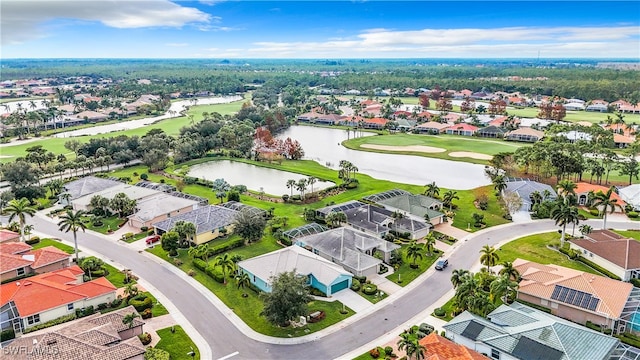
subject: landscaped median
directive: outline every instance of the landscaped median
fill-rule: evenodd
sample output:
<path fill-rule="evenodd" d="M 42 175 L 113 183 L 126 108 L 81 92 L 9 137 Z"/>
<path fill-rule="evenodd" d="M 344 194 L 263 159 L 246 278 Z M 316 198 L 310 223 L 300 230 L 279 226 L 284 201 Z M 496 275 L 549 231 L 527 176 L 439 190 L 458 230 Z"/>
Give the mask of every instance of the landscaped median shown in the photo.
<path fill-rule="evenodd" d="M 263 334 L 276 337 L 300 337 L 321 330 L 352 316 L 356 312 L 345 306 L 346 313 L 342 315 L 343 305 L 340 301 L 327 302 L 315 300 L 308 304 L 310 313 L 320 311 L 325 313 L 325 318 L 319 322 L 308 323 L 304 326 L 295 328 L 291 326 L 284 328 L 271 325 L 261 313 L 263 308 L 263 303 L 259 293 L 253 290 L 239 288 L 235 279 L 227 274 L 226 284 L 218 282 L 204 272 L 194 266 L 193 259 L 188 253 L 188 249 L 179 249 L 177 258 L 169 258 L 159 245 L 146 250 L 165 260 L 191 275 L 214 294 L 252 329 Z M 266 237 L 257 242 L 228 252 L 229 257 L 240 256 L 245 259 L 281 248 L 274 240 Z M 220 245 L 219 241 L 209 247 Z M 207 263 L 213 264 L 213 257 Z M 242 297 L 245 292 L 248 297 Z M 228 239 L 222 241 L 234 241 Z"/>

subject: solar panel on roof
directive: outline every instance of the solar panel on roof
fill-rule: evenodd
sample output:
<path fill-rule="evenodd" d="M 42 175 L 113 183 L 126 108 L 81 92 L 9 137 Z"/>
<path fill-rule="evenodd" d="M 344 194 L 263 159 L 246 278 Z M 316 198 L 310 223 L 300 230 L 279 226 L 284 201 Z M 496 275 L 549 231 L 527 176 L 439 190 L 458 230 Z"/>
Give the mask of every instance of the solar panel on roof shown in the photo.
<path fill-rule="evenodd" d="M 559 286 L 555 286 L 553 292 L 551 296 L 551 299 L 557 300 L 558 298 L 558 296 L 561 290 L 561 287 Z"/>
<path fill-rule="evenodd" d="M 595 311 L 596 308 L 599 302 L 599 299 L 595 298 L 592 298 L 588 306 L 588 309 L 594 311 Z"/>
<path fill-rule="evenodd" d="M 568 303 L 574 304 L 573 303 L 574 299 L 577 292 L 576 290 L 571 289 L 568 294 L 566 301 Z"/>
<path fill-rule="evenodd" d="M 578 292 L 578 293 L 575 298 L 573 302 L 574 305 L 581 306 L 578 304 L 580 304 L 583 298 L 586 294 L 582 292 Z"/>
<path fill-rule="evenodd" d="M 580 291 L 564 287 L 560 285 L 556 285 L 551 296 L 551 300 L 555 300 L 576 306 L 593 311 L 596 309 L 600 299 L 594 297 L 590 294 Z"/>

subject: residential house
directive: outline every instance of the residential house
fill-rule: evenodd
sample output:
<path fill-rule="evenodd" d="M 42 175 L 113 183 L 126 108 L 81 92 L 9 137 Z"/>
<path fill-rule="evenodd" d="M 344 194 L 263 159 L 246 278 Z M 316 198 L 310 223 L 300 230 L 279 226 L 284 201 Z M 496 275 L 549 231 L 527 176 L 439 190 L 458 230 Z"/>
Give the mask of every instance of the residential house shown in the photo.
<path fill-rule="evenodd" d="M 232 231 L 234 227 L 234 221 L 238 211 L 215 205 L 208 205 L 194 210 L 171 217 L 159 222 L 152 224 L 156 234 L 161 235 L 172 230 L 177 222 L 182 221 L 194 223 L 196 227 L 196 235 L 194 241 L 195 245 L 203 244 Z"/>
<path fill-rule="evenodd" d="M 574 190 L 578 201 L 578 205 L 582 206 L 586 206 L 589 199 L 590 192 L 596 193 L 601 192 L 605 193 L 610 189 L 604 186 L 592 184 L 584 182 L 576 183 L 576 189 Z M 619 206 L 615 208 L 614 212 L 624 212 L 624 208 L 625 204 L 618 194 L 612 191 L 611 198 L 616 199 Z"/>
<path fill-rule="evenodd" d="M 325 207 L 321 208 L 315 210 L 316 217 L 323 219 L 328 215 L 333 212 L 338 212 L 343 211 L 354 208 L 358 208 L 366 204 L 356 200 L 351 200 L 346 202 L 338 204 L 329 205 Z"/>
<path fill-rule="evenodd" d="M 100 304 L 111 302 L 116 298 L 116 287 L 103 277 L 86 282 L 83 282 L 84 271 L 74 264 L 74 266 L 52 272 L 41 274 L 0 285 L 0 331 L 13 328 L 16 333 L 20 333 L 33 326 L 68 315 L 74 314 L 76 309 L 83 309 L 90 306 L 96 307 Z"/>
<path fill-rule="evenodd" d="M 521 127 L 521 128 L 511 131 L 505 134 L 505 140 L 513 141 L 528 142 L 534 143 L 540 140 L 544 137 L 544 132 L 530 128 L 526 127 Z"/>
<path fill-rule="evenodd" d="M 633 137 L 617 134 L 613 133 L 613 138 L 614 146 L 617 148 L 625 148 L 629 146 L 635 142 L 635 138 Z"/>
<path fill-rule="evenodd" d="M 446 134 L 455 135 L 468 136 L 472 136 L 478 131 L 478 127 L 469 124 L 463 123 L 459 123 L 461 124 L 455 124 L 445 129 Z"/>
<path fill-rule="evenodd" d="M 20 240 L 20 234 L 6 229 L 0 229 L 0 243 L 9 242 L 19 242 Z"/>
<path fill-rule="evenodd" d="M 300 237 L 295 240 L 297 245 L 312 251 L 312 252 L 340 265 L 346 270 L 357 276 L 368 276 L 377 274 L 382 261 L 389 262 L 390 260 L 392 251 L 400 248 L 400 246 L 393 243 L 363 232 L 353 229 L 345 227 L 341 227 L 323 232 Z M 377 251 L 381 254 L 382 260 L 374 256 Z"/>
<path fill-rule="evenodd" d="M 291 246 L 239 262 L 238 267 L 239 271 L 248 274 L 251 283 L 264 292 L 271 292 L 271 278 L 285 272 L 295 271 L 299 275 L 306 277 L 308 285 L 319 290 L 329 297 L 342 290 L 350 288 L 352 281 L 352 274 L 346 271 L 340 266 L 324 258 L 298 246 Z"/>
<path fill-rule="evenodd" d="M 615 333 L 625 332 L 631 327 L 635 326 L 640 332 L 640 310 L 636 308 L 625 313 L 626 305 L 640 302 L 640 289 L 633 293 L 633 284 L 612 279 L 602 276 L 575 270 L 552 264 L 546 265 L 520 259 L 516 259 L 513 264 L 522 279 L 519 284 L 517 298 L 532 304 L 548 308 L 552 314 L 567 320 L 580 324 L 592 323 L 611 330 Z M 624 319 L 623 314 L 634 320 L 636 311 L 638 319 L 635 325 Z"/>
<path fill-rule="evenodd" d="M 123 319 L 129 314 L 137 312 L 133 306 L 129 306 L 106 314 L 96 314 L 61 325 L 52 330 L 45 332 L 41 331 L 17 338 L 11 344 L 11 349 L 24 349 L 12 355 L 12 359 L 21 360 L 70 359 L 123 360 L 144 360 L 145 349 L 136 335 L 142 334 L 144 322 L 136 318 L 130 326 L 123 323 Z"/>
<path fill-rule="evenodd" d="M 610 230 L 595 230 L 579 238 L 574 238 L 569 240 L 571 248 L 579 251 L 583 257 L 606 269 L 620 278 L 624 281 L 628 281 L 633 278 L 640 279 L 640 244 L 637 240 L 623 236 Z"/>
<path fill-rule="evenodd" d="M 60 205 L 69 205 L 71 200 L 77 199 L 81 197 L 90 195 L 103 190 L 122 185 L 123 183 L 118 181 L 91 176 L 87 176 L 67 183 L 63 186 L 63 190 L 59 196 Z M 68 203 L 66 197 L 68 193 L 69 202 Z"/>
<path fill-rule="evenodd" d="M 372 129 L 379 130 L 384 129 L 389 120 L 383 118 L 375 117 L 373 118 L 364 118 L 363 122 L 361 124 L 362 127 L 366 129 Z"/>
<path fill-rule="evenodd" d="M 563 104 L 563 106 L 564 108 L 569 111 L 580 111 L 585 110 L 585 106 L 584 103 L 576 102 L 569 102 L 565 104 Z"/>
<path fill-rule="evenodd" d="M 392 211 L 401 212 L 404 216 L 419 220 L 428 218 L 430 223 L 434 226 L 444 222 L 444 214 L 441 212 L 443 203 L 436 199 L 419 194 L 415 194 L 399 189 L 395 189 L 364 197 L 364 200 L 379 204 Z"/>
<path fill-rule="evenodd" d="M 596 112 L 608 112 L 609 107 L 608 106 L 606 103 L 593 103 L 593 101 L 590 105 L 586 106 L 585 110 L 587 111 Z"/>
<path fill-rule="evenodd" d="M 199 201 L 190 199 L 177 197 L 164 193 L 158 193 L 141 199 L 136 202 L 136 212 L 128 217 L 129 221 L 129 225 L 137 229 L 144 227 L 150 228 L 152 224 L 180 214 L 194 210 L 198 208 Z"/>
<path fill-rule="evenodd" d="M 33 274 L 39 274 L 53 271 L 69 267 L 71 255 L 50 245 L 33 251 L 30 245 L 20 242 L 6 242 L 0 244 L 0 281 L 6 281 L 10 279 L 26 276 Z"/>
<path fill-rule="evenodd" d="M 451 113 L 452 112 L 445 114 L 440 113 L 440 118 L 444 121 L 451 123 L 459 122 L 463 122 L 467 118 L 467 114 Z"/>
<path fill-rule="evenodd" d="M 489 125 L 489 126 L 479 129 L 476 134 L 480 137 L 491 138 L 503 138 L 504 135 L 507 131 L 501 127 L 493 125 Z"/>
<path fill-rule="evenodd" d="M 624 202 L 632 206 L 635 211 L 640 211 L 640 184 L 635 184 L 619 189 L 619 195 Z M 0 236 L 0 242 L 2 239 Z"/>
<path fill-rule="evenodd" d="M 558 360 L 584 359 L 595 360 L 609 360 L 614 352 L 624 347 L 617 338 L 606 335 L 516 302 L 508 306 L 502 305 L 488 315 L 486 319 L 466 311 L 459 315 L 443 326 L 449 339 L 488 356 L 492 359 L 507 360 L 525 359 Z"/>
<path fill-rule="evenodd" d="M 431 224 L 426 224 L 424 220 L 418 220 L 395 213 L 382 207 L 366 204 L 360 207 L 346 210 L 343 210 L 347 218 L 347 224 L 361 231 L 383 237 L 391 230 L 401 233 L 409 233 L 411 239 L 419 239 L 428 235 Z"/>
<path fill-rule="evenodd" d="M 137 201 L 160 193 L 160 191 L 123 183 L 119 183 L 118 185 L 86 195 L 76 198 L 71 201 L 74 210 L 83 210 L 87 211 L 91 210 L 90 200 L 97 195 L 101 196 L 110 200 L 120 193 L 124 193 L 129 199 Z"/>
<path fill-rule="evenodd" d="M 451 126 L 450 124 L 431 121 L 424 123 L 418 125 L 414 128 L 416 132 L 422 133 L 437 134 L 441 134 L 445 133 L 445 130 Z"/>
<path fill-rule="evenodd" d="M 534 202 L 531 195 L 536 192 L 543 196 L 546 194 L 548 199 L 555 199 L 557 195 L 554 189 L 549 185 L 541 183 L 525 178 L 508 178 L 506 182 L 506 187 L 502 192 L 503 194 L 514 193 L 523 201 L 519 211 L 528 212 L 533 210 Z"/>
<path fill-rule="evenodd" d="M 435 331 L 427 336 L 419 340 L 420 344 L 425 347 L 424 356 L 422 359 L 427 360 L 487 360 L 487 357 L 462 345 L 457 344 L 444 337 L 439 335 Z"/>
<path fill-rule="evenodd" d="M 79 120 L 83 120 L 89 122 L 95 122 L 104 121 L 108 119 L 109 117 L 108 115 L 93 111 L 88 110 L 81 112 L 72 116 Z"/>

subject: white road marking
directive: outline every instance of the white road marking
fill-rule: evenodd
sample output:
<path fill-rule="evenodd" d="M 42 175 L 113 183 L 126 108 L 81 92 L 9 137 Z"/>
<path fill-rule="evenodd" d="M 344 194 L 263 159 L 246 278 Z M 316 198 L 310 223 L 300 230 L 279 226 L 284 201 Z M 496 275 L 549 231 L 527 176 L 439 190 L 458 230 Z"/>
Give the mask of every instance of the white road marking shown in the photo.
<path fill-rule="evenodd" d="M 219 360 L 225 360 L 235 356 L 239 354 L 239 353 L 237 350 L 236 352 L 232 353 L 218 359 Z"/>

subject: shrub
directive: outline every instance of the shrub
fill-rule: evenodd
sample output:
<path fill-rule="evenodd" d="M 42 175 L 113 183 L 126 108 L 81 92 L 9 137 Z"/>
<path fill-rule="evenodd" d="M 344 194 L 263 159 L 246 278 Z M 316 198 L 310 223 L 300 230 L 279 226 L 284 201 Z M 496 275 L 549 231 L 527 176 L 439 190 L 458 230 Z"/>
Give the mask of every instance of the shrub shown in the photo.
<path fill-rule="evenodd" d="M 386 346 L 384 349 L 385 355 L 388 356 L 393 356 L 393 348 L 390 346 Z"/>
<path fill-rule="evenodd" d="M 377 293 L 377 286 L 374 284 L 365 284 L 364 286 L 363 284 L 362 292 L 367 295 L 373 295 Z"/>
<path fill-rule="evenodd" d="M 425 334 L 425 336 L 430 334 L 434 331 L 434 327 L 432 325 L 424 323 L 421 323 L 419 327 L 419 331 Z"/>
<path fill-rule="evenodd" d="M 353 279 L 358 281 L 362 284 L 367 282 L 367 280 L 366 276 L 353 276 Z"/>
<path fill-rule="evenodd" d="M 143 180 L 148 180 L 148 174 L 146 173 L 144 173 L 140 175 L 140 179 Z"/>
<path fill-rule="evenodd" d="M 137 172 L 133 172 L 133 176 L 139 176 L 139 173 Z"/>
<path fill-rule="evenodd" d="M 286 203 L 289 199 L 289 195 L 287 194 L 283 194 L 282 197 L 283 201 Z"/>
<path fill-rule="evenodd" d="M 99 303 L 97 307 L 99 311 L 104 310 L 108 307 L 108 304 L 106 303 L 101 303 L 100 305 Z"/>
<path fill-rule="evenodd" d="M 192 277 L 195 276 L 196 273 L 194 269 L 189 269 L 187 273 L 188 275 Z"/>
<path fill-rule="evenodd" d="M 196 259 L 193 260 L 193 266 L 202 271 L 205 271 L 207 264 L 204 260 L 196 258 Z"/>
<path fill-rule="evenodd" d="M 589 213 L 594 216 L 599 216 L 600 213 L 598 209 L 591 209 L 590 208 Z"/>
<path fill-rule="evenodd" d="M 23 333 L 24 334 L 46 328 L 64 323 L 76 319 L 76 315 L 75 314 L 71 314 L 69 315 L 63 316 L 46 322 L 32 327 L 30 327 L 24 330 Z"/>
<path fill-rule="evenodd" d="M 145 294 L 143 293 L 142 293 L 132 298 L 128 301 L 128 305 L 134 306 L 135 309 L 140 313 L 147 309 L 149 309 L 153 307 L 153 303 L 152 299 Z"/>
<path fill-rule="evenodd" d="M 10 329 L 0 332 L 0 342 L 2 342 L 13 339 L 15 338 L 15 334 L 13 329 Z"/>
<path fill-rule="evenodd" d="M 75 313 L 75 317 L 78 318 L 85 317 L 91 315 L 95 313 L 95 310 L 93 306 L 90 306 L 83 309 L 76 309 Z"/>
<path fill-rule="evenodd" d="M 360 282 L 356 279 L 354 278 L 352 282 L 351 289 L 354 291 L 360 291 L 361 287 L 361 286 Z"/>
<path fill-rule="evenodd" d="M 606 276 L 613 279 L 617 280 L 621 280 L 621 278 L 604 268 L 581 256 L 578 256 L 577 259 L 578 261 L 582 262 L 592 268 Z"/>
<path fill-rule="evenodd" d="M 293 244 L 293 243 L 288 237 L 284 236 L 282 236 L 280 240 L 281 243 L 287 246 L 292 246 Z"/>
<path fill-rule="evenodd" d="M 147 332 L 144 333 L 139 335 L 138 336 L 140 340 L 143 345 L 149 345 L 147 344 L 151 343 L 151 335 Z"/>
<path fill-rule="evenodd" d="M 240 238 L 230 242 L 219 245 L 209 249 L 208 253 L 209 257 L 223 253 L 236 248 L 240 247 L 244 245 L 244 239 Z"/>
<path fill-rule="evenodd" d="M 40 238 L 37 236 L 32 236 L 30 239 L 25 241 L 26 244 L 31 245 L 38 244 L 40 242 Z"/>
<path fill-rule="evenodd" d="M 154 235 L 155 233 L 154 229 L 149 229 L 151 230 L 148 230 L 147 234 L 150 235 Z"/>
<path fill-rule="evenodd" d="M 143 311 L 142 310 L 141 315 L 140 313 L 142 319 L 148 319 L 152 317 L 153 316 L 152 311 L 150 308 L 148 308 Z"/>
<path fill-rule="evenodd" d="M 119 296 L 117 298 L 112 301 L 110 305 L 112 308 L 116 308 L 120 306 L 122 302 L 122 298 L 123 297 Z"/>
<path fill-rule="evenodd" d="M 143 226 L 140 228 L 141 232 L 146 232 L 150 229 L 146 226 Z"/>
<path fill-rule="evenodd" d="M 446 315 L 446 311 L 444 309 L 440 308 L 436 308 L 434 311 L 434 315 L 436 315 L 438 317 L 444 317 Z"/>
<path fill-rule="evenodd" d="M 240 202 L 240 193 L 236 191 L 233 191 L 229 192 L 227 200 L 229 201 L 233 201 Z"/>
<path fill-rule="evenodd" d="M 372 358 L 376 359 L 379 358 L 380 354 L 379 350 L 376 348 L 369 350 L 369 354 Z"/>
<path fill-rule="evenodd" d="M 634 278 L 629 280 L 631 281 L 630 282 L 636 287 L 640 287 L 640 279 Z"/>
<path fill-rule="evenodd" d="M 162 349 L 154 348 L 151 347 L 146 349 L 144 356 L 144 360 L 170 360 L 170 354 L 166 351 Z"/>
<path fill-rule="evenodd" d="M 182 265 L 183 265 L 183 261 L 177 258 L 175 259 L 173 259 L 173 261 L 174 265 L 178 267 Z"/>
<path fill-rule="evenodd" d="M 292 196 L 291 195 L 290 200 L 295 201 L 301 201 L 301 196 L 297 194 Z"/>
<path fill-rule="evenodd" d="M 630 218 L 637 218 L 639 215 L 639 213 L 634 211 L 631 211 L 627 213 L 627 216 Z"/>

